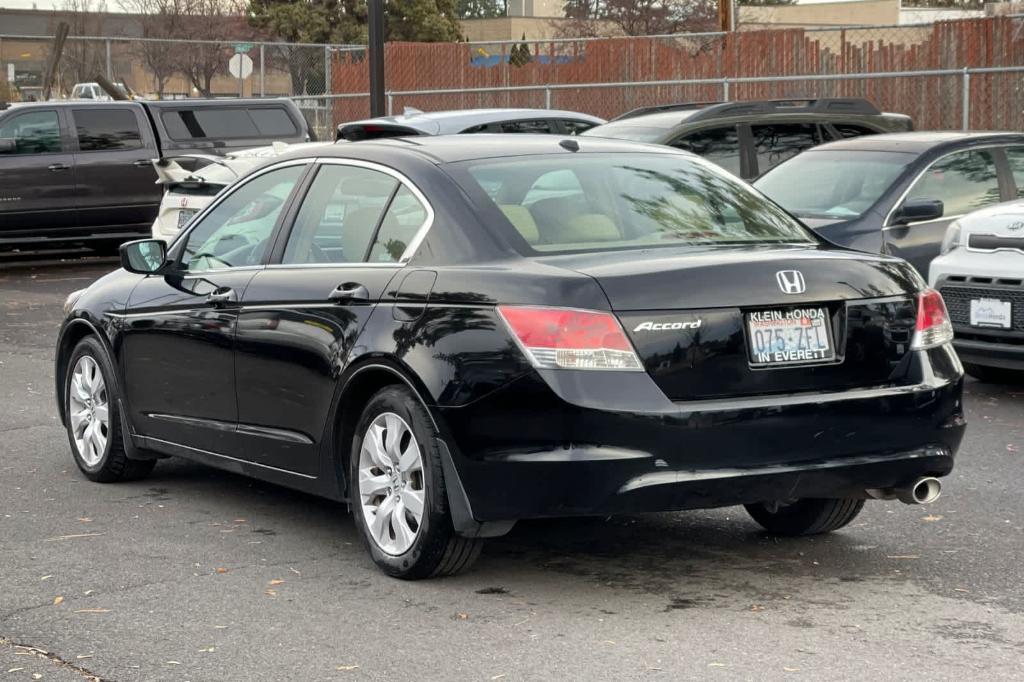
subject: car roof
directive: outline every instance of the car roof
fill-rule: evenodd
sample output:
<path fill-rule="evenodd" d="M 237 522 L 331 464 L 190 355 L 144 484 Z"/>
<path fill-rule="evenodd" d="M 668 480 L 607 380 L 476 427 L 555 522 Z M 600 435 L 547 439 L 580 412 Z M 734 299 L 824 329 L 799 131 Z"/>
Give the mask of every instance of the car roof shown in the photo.
<path fill-rule="evenodd" d="M 553 118 L 582 120 L 597 124 L 604 123 L 603 119 L 584 113 L 563 110 L 533 109 L 480 109 L 421 112 L 359 120 L 344 123 L 343 126 L 376 124 L 402 126 L 433 135 L 462 132 L 466 127 L 512 120 L 549 119 Z"/>
<path fill-rule="evenodd" d="M 919 154 L 936 149 L 959 146 L 963 144 L 991 142 L 996 143 L 1005 142 L 1024 143 L 1024 134 L 1009 132 L 970 132 L 948 131 L 919 131 L 868 135 L 830 142 L 809 149 L 805 152 L 837 151 L 842 150 L 903 152 Z"/>
<path fill-rule="evenodd" d="M 647 153 L 692 155 L 674 148 L 613 139 L 543 134 L 473 134 L 469 145 L 465 135 L 420 136 L 378 139 L 355 142 L 342 142 L 327 146 L 285 153 L 276 159 L 317 157 L 386 159 L 390 155 L 415 155 L 437 164 L 443 164 L 489 158 L 564 153 Z"/>

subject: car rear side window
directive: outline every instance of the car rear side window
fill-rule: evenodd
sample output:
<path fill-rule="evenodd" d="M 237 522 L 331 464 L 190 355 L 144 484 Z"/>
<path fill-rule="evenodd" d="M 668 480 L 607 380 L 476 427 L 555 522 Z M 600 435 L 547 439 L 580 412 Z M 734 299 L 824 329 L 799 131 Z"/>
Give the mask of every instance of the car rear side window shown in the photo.
<path fill-rule="evenodd" d="M 1016 188 L 1016 196 L 1019 198 L 1024 198 L 1024 147 L 1012 147 L 1005 150 L 1006 155 L 1013 177 Z"/>
<path fill-rule="evenodd" d="M 933 163 L 915 183 L 905 199 L 937 199 L 943 202 L 945 218 L 962 215 L 980 208 L 999 202 L 1000 196 L 996 167 L 991 153 L 986 150 L 969 150 L 950 154 Z"/>
<path fill-rule="evenodd" d="M 199 107 L 192 109 L 184 109 L 162 112 L 161 118 L 171 138 L 177 140 L 201 139 L 266 138 L 292 137 L 298 134 L 297 128 L 285 109 L 281 107 L 257 107 L 245 108 L 237 107 Z"/>
<path fill-rule="evenodd" d="M 685 135 L 672 142 L 671 146 L 694 153 L 738 176 L 741 172 L 740 144 L 736 127 L 729 126 L 698 131 Z"/>
<path fill-rule="evenodd" d="M 782 124 L 751 125 L 758 167 L 756 171 L 760 174 L 807 149 L 820 144 L 822 140 L 818 126 L 812 123 L 788 123 Z"/>
<path fill-rule="evenodd" d="M 330 164 L 321 167 L 304 199 L 287 243 L 282 264 L 305 264 L 328 263 L 344 264 L 364 262 L 375 233 L 385 211 L 399 186 L 398 180 L 386 173 L 358 166 Z"/>
<path fill-rule="evenodd" d="M 588 154 L 584 153 L 469 162 L 451 165 L 455 175 L 486 212 L 503 216 L 506 224 L 518 234 L 524 253 L 556 253 L 592 250 L 612 250 L 706 244 L 805 242 L 812 240 L 804 228 L 786 214 L 730 176 L 705 161 L 676 154 Z"/>
<path fill-rule="evenodd" d="M 6 154 L 37 154 L 62 152 L 62 147 L 58 115 L 56 111 L 34 111 L 17 114 L 0 124 L 0 138 L 13 139 L 15 143 L 15 150 Z"/>
<path fill-rule="evenodd" d="M 74 118 L 80 151 L 111 151 L 137 149 L 143 146 L 139 125 L 134 111 L 125 109 L 74 109 L 72 113 Z"/>
<path fill-rule="evenodd" d="M 872 129 L 865 126 L 849 123 L 831 123 L 832 126 L 841 138 L 852 138 L 867 135 L 877 134 L 878 131 Z"/>
<path fill-rule="evenodd" d="M 424 206 L 408 187 L 403 185 L 396 192 L 388 208 L 369 253 L 368 261 L 372 263 L 387 262 L 398 262 L 428 218 L 428 212 Z"/>
<path fill-rule="evenodd" d="M 587 131 L 595 127 L 597 124 L 587 121 L 567 119 L 563 119 L 562 124 L 567 134 L 572 135 L 578 135 Z"/>
<path fill-rule="evenodd" d="M 507 121 L 496 124 L 499 133 L 527 133 L 548 134 L 552 133 L 551 127 L 548 120 L 541 119 L 533 120 Z"/>

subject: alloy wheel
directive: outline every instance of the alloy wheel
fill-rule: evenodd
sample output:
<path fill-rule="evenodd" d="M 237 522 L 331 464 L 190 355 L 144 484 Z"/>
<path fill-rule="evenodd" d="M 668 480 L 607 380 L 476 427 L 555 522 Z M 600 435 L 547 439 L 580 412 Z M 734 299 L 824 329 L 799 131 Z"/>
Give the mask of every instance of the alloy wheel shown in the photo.
<path fill-rule="evenodd" d="M 364 435 L 359 457 L 358 482 L 362 515 L 371 537 L 381 550 L 388 554 L 396 556 L 404 553 L 411 548 L 419 533 L 424 513 L 425 497 L 422 455 L 416 438 L 406 421 L 395 413 L 386 412 L 379 415 L 371 422 Z"/>
<path fill-rule="evenodd" d="M 79 457 L 87 466 L 92 467 L 97 465 L 105 452 L 110 431 L 108 395 L 102 371 L 95 359 L 88 355 L 82 355 L 74 367 L 69 388 L 69 419 L 73 438 Z"/>

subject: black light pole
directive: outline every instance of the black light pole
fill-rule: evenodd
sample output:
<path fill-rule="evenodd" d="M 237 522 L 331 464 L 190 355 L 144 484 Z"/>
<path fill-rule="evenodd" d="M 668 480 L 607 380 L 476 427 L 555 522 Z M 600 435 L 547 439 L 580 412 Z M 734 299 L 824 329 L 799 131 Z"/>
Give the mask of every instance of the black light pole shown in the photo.
<path fill-rule="evenodd" d="M 383 0 L 368 0 L 368 56 L 369 66 L 370 114 L 372 118 L 387 115 L 385 99 L 384 39 L 384 7 Z"/>

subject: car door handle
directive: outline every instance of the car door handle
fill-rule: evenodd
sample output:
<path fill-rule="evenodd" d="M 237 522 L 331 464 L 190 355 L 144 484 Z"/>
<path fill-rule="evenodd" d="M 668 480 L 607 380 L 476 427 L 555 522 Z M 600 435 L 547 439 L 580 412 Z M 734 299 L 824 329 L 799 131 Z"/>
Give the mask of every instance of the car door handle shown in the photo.
<path fill-rule="evenodd" d="M 66 164 L 60 163 L 55 163 L 48 166 L 47 169 L 54 172 L 67 170 L 71 167 Z"/>
<path fill-rule="evenodd" d="M 328 296 L 328 300 L 340 303 L 364 303 L 369 302 L 369 292 L 367 288 L 359 283 L 350 282 L 338 285 Z"/>
<path fill-rule="evenodd" d="M 133 165 L 137 167 L 146 167 L 152 165 L 152 161 L 145 159 L 141 159 L 133 162 Z"/>
<path fill-rule="evenodd" d="M 238 300 L 235 291 L 229 287 L 219 287 L 207 296 L 207 302 L 216 305 L 223 305 L 236 302 Z"/>

